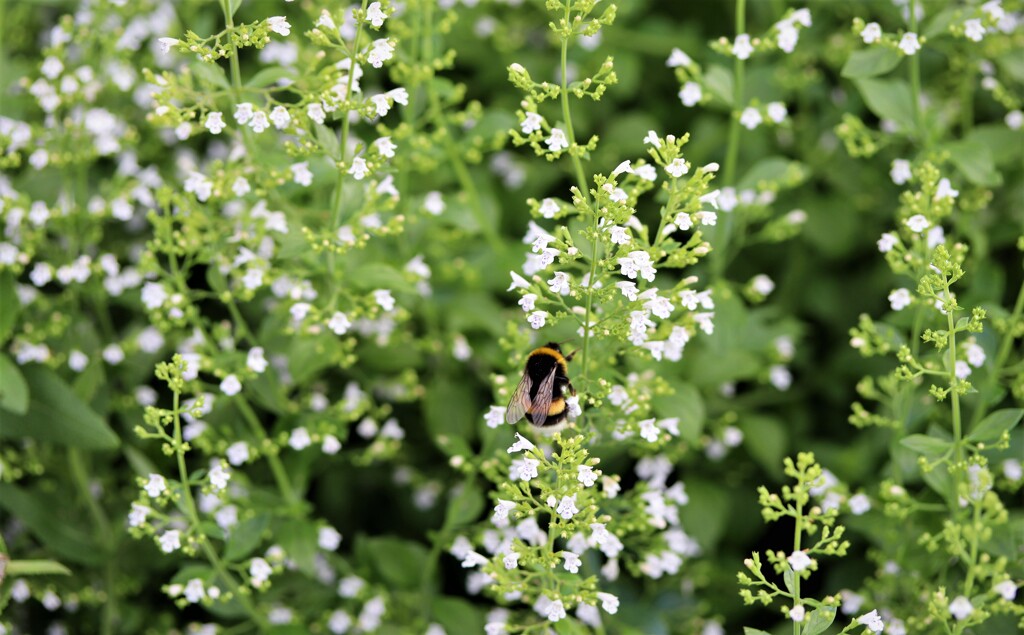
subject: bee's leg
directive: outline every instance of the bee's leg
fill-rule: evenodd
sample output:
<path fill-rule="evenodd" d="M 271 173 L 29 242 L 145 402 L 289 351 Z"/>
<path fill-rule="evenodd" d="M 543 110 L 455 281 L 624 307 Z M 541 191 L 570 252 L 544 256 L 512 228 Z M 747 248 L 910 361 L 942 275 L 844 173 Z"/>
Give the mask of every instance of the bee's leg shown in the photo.
<path fill-rule="evenodd" d="M 564 357 L 567 362 L 571 362 L 576 353 L 578 353 L 580 349 L 577 349 L 566 355 Z"/>
<path fill-rule="evenodd" d="M 563 389 L 563 393 L 567 390 L 570 395 L 575 397 L 577 393 L 575 389 L 571 383 L 567 381 L 566 384 L 565 389 Z"/>

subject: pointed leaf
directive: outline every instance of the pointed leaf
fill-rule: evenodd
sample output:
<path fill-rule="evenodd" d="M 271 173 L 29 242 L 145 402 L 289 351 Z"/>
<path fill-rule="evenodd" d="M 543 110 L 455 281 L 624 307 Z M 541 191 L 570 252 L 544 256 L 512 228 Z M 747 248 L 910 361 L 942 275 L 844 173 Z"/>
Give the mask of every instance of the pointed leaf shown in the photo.
<path fill-rule="evenodd" d="M 802 631 L 802 635 L 818 635 L 830 627 L 836 618 L 837 612 L 835 607 L 823 606 L 810 613 L 805 626 Z"/>
<path fill-rule="evenodd" d="M 0 408 L 19 415 L 23 415 L 27 412 L 29 401 L 29 391 L 28 386 L 18 366 L 4 353 L 0 352 Z"/>
<path fill-rule="evenodd" d="M 929 458 L 936 458 L 943 455 L 951 448 L 952 444 L 948 441 L 921 434 L 913 434 L 901 440 L 900 444 L 917 453 L 925 456 Z"/>
<path fill-rule="evenodd" d="M 1018 425 L 1024 415 L 1024 409 L 1003 409 L 990 413 L 969 433 L 968 440 L 972 442 L 992 442 L 998 440 L 1004 432 L 1008 432 Z"/>
<path fill-rule="evenodd" d="M 841 76 L 852 79 L 868 78 L 882 75 L 897 67 L 903 57 L 894 49 L 881 46 L 876 46 L 856 51 L 848 58 L 841 71 Z"/>
<path fill-rule="evenodd" d="M 16 294 L 15 281 L 14 275 L 8 270 L 0 274 L 0 345 L 4 344 L 11 335 L 21 309 L 21 304 Z"/>
<path fill-rule="evenodd" d="M 120 439 L 107 423 L 86 404 L 78 398 L 68 384 L 49 368 L 36 365 L 30 365 L 21 368 L 30 390 L 29 407 L 24 415 L 5 414 L 0 423 L 0 438 L 28 437 L 83 449 L 100 450 L 116 449 L 120 444 Z"/>

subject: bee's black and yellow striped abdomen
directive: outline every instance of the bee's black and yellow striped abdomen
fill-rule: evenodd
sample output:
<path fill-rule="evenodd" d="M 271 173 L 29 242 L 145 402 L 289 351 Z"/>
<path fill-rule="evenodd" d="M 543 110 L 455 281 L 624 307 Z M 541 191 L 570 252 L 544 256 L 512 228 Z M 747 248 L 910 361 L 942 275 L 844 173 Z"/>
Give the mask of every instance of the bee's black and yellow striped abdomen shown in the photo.
<path fill-rule="evenodd" d="M 547 408 L 546 417 L 541 425 L 545 427 L 560 425 L 566 418 L 567 412 L 565 400 L 566 387 L 572 390 L 567 374 L 567 360 L 556 343 L 549 343 L 532 351 L 527 358 L 525 371 L 529 376 L 532 382 L 530 397 L 531 402 L 547 400 L 537 400 L 537 392 L 544 380 L 553 371 L 555 375 L 550 397 L 550 404 Z M 534 422 L 532 407 L 525 415 L 530 422 Z"/>

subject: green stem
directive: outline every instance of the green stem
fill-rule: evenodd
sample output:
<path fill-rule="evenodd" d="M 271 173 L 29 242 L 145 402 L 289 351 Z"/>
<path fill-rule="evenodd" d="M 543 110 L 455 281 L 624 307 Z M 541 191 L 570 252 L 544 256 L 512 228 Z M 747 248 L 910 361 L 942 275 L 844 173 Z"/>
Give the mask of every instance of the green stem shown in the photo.
<path fill-rule="evenodd" d="M 111 557 L 115 549 L 117 538 L 106 515 L 89 488 L 88 474 L 81 451 L 72 447 L 68 451 L 69 468 L 74 482 L 89 511 L 97 536 L 97 540 L 107 554 L 104 572 L 104 583 L 106 594 L 101 616 L 100 635 L 111 635 L 114 631 L 114 626 L 117 616 L 117 598 L 114 589 L 115 574 L 114 567 L 117 558 Z"/>
<path fill-rule="evenodd" d="M 287 472 L 278 454 L 265 453 L 269 465 L 278 488 L 290 507 L 297 507 L 301 502 L 291 482 Z M 266 442 L 268 438 L 264 429 L 252 407 L 247 400 L 236 395 L 235 402 L 254 435 L 262 442 Z"/>
<path fill-rule="evenodd" d="M 567 69 L 567 53 L 571 36 L 567 34 L 562 36 L 561 51 L 561 88 L 560 93 L 563 117 L 566 128 L 566 133 L 569 146 L 568 151 L 572 161 L 578 186 L 583 200 L 589 203 L 589 191 L 585 175 L 580 157 L 577 153 L 576 142 L 569 104 Z M 566 29 L 570 28 L 571 23 L 570 12 L 571 3 L 567 2 L 565 10 L 565 19 Z"/>
<path fill-rule="evenodd" d="M 963 457 L 963 446 L 961 417 L 958 387 L 959 381 L 956 376 L 956 333 L 953 307 L 954 303 L 947 279 L 945 283 L 945 300 L 950 305 L 946 312 L 948 331 L 948 346 L 949 350 L 948 365 L 952 415 L 954 461 L 951 471 L 953 488 L 951 499 L 949 503 L 951 510 L 955 512 L 959 506 L 959 491 Z"/>
<path fill-rule="evenodd" d="M 922 115 L 920 103 L 921 89 L 920 51 L 910 56 L 910 78 L 912 94 L 912 104 L 914 124 L 917 135 L 926 149 L 929 145 L 929 140 L 926 134 L 922 119 Z M 918 24 L 916 12 L 917 6 L 917 0 L 911 0 L 909 5 L 910 23 L 910 30 L 916 34 L 918 33 Z"/>
<path fill-rule="evenodd" d="M 973 506 L 973 518 L 972 535 L 970 547 L 969 561 L 967 564 L 967 571 L 964 586 L 964 595 L 971 598 L 975 577 L 978 561 L 979 539 L 978 529 L 981 523 L 981 506 L 980 502 L 976 502 Z"/>
<path fill-rule="evenodd" d="M 263 616 L 259 614 L 248 595 L 243 593 L 240 586 L 229 573 L 215 551 L 201 532 L 199 516 L 195 502 L 191 492 L 191 486 L 184 456 L 185 453 L 180 414 L 180 393 L 176 391 L 173 394 L 174 451 L 176 455 L 180 480 L 185 504 L 185 511 L 191 526 L 198 534 L 197 539 L 207 559 L 225 582 L 259 629 L 264 632 L 269 629 L 269 625 Z"/>
<path fill-rule="evenodd" d="M 802 509 L 803 505 L 798 499 L 795 503 L 796 507 L 793 553 L 801 551 L 802 535 Z M 800 603 L 800 584 L 801 580 L 799 572 L 794 571 L 793 580 L 793 586 L 794 606 Z M 800 635 L 800 631 L 801 623 L 793 621 L 793 631 L 794 635 Z"/>
<path fill-rule="evenodd" d="M 735 186 L 737 178 L 736 174 L 741 131 L 739 116 L 745 100 L 745 61 L 737 57 L 734 61 L 734 80 L 733 105 L 729 129 L 725 162 L 722 174 L 724 185 Z M 733 220 L 733 213 L 720 216 L 720 225 L 711 234 L 711 241 L 714 248 L 711 254 L 711 265 L 715 278 L 721 277 L 727 262 L 727 252 Z M 746 0 L 736 0 L 735 31 L 737 36 L 746 32 L 745 13 Z"/>

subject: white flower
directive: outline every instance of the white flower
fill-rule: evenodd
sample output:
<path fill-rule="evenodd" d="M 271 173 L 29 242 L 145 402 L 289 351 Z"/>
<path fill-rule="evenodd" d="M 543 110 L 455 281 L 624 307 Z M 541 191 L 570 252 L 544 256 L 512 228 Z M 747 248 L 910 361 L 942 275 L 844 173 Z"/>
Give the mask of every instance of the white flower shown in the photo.
<path fill-rule="evenodd" d="M 288 36 L 290 33 L 291 26 L 284 16 L 274 16 L 266 20 L 266 24 L 271 31 L 283 36 Z"/>
<path fill-rule="evenodd" d="M 902 185 L 906 183 L 912 178 L 911 165 L 909 161 L 905 159 L 894 159 L 891 164 L 890 176 L 893 182 L 898 185 Z"/>
<path fill-rule="evenodd" d="M 236 121 L 239 125 L 245 125 L 252 119 L 254 110 L 253 109 L 253 104 L 248 102 L 238 103 L 233 116 Z"/>
<path fill-rule="evenodd" d="M 909 290 L 905 288 L 900 288 L 892 291 L 888 296 L 891 307 L 894 311 L 900 311 L 910 305 L 911 301 L 911 296 Z"/>
<path fill-rule="evenodd" d="M 712 226 L 716 225 L 717 219 L 717 215 L 715 212 L 707 211 L 700 211 L 695 214 L 695 218 L 701 225 Z"/>
<path fill-rule="evenodd" d="M 252 584 L 256 587 L 261 587 L 266 583 L 273 571 L 271 565 L 263 558 L 257 557 L 250 560 L 249 573 Z"/>
<path fill-rule="evenodd" d="M 380 28 L 383 24 L 387 17 L 387 16 L 382 9 L 381 2 L 375 1 L 370 4 L 367 8 L 365 19 L 375 28 Z"/>
<path fill-rule="evenodd" d="M 768 276 L 764 274 L 758 274 L 751 281 L 751 288 L 760 295 L 767 296 L 771 294 L 775 287 L 774 281 Z"/>
<path fill-rule="evenodd" d="M 603 592 L 597 592 L 597 598 L 601 601 L 603 610 L 610 614 L 615 614 L 619 607 L 619 599 L 615 595 Z"/>
<path fill-rule="evenodd" d="M 871 503 L 869 498 L 864 493 L 859 493 L 850 498 L 848 502 L 851 512 L 856 515 L 862 515 L 871 509 Z"/>
<path fill-rule="evenodd" d="M 628 173 L 632 174 L 634 171 L 629 160 L 625 160 L 627 161 L 623 161 L 612 171 L 611 176 L 617 176 L 622 173 Z"/>
<path fill-rule="evenodd" d="M 678 48 L 673 48 L 666 62 L 666 66 L 672 68 L 683 66 L 689 66 L 693 64 L 692 59 L 685 53 Z"/>
<path fill-rule="evenodd" d="M 898 242 L 898 238 L 895 234 L 890 232 L 882 235 L 876 244 L 881 253 L 886 253 L 892 250 Z"/>
<path fill-rule="evenodd" d="M 749 35 L 744 33 L 737 35 L 732 48 L 732 52 L 739 60 L 747 60 L 754 51 Z"/>
<path fill-rule="evenodd" d="M 130 527 L 139 527 L 144 523 L 150 511 L 150 508 L 133 502 L 131 506 L 131 510 L 128 516 L 128 523 Z"/>
<path fill-rule="evenodd" d="M 520 556 L 520 553 L 514 550 L 510 550 L 503 558 L 503 563 L 507 571 L 518 567 L 518 560 Z"/>
<path fill-rule="evenodd" d="M 231 472 L 225 468 L 219 461 L 218 463 L 211 468 L 208 474 L 211 486 L 214 490 L 220 491 L 225 489 L 231 477 Z"/>
<path fill-rule="evenodd" d="M 527 319 L 530 325 L 534 329 L 539 329 L 545 326 L 548 315 L 547 311 L 535 311 L 530 313 Z"/>
<path fill-rule="evenodd" d="M 535 302 L 538 296 L 532 293 L 527 293 L 522 296 L 518 302 L 518 303 L 526 313 L 535 310 Z"/>
<path fill-rule="evenodd" d="M 544 611 L 545 615 L 550 622 L 557 622 L 566 617 L 566 612 L 562 603 L 561 600 L 555 600 L 549 603 Z"/>
<path fill-rule="evenodd" d="M 163 533 L 158 539 L 161 550 L 166 553 L 171 553 L 181 547 L 180 536 L 180 530 L 170 530 Z"/>
<path fill-rule="evenodd" d="M 226 125 L 223 119 L 223 113 L 218 111 L 214 111 L 207 114 L 205 122 L 205 126 L 211 134 L 217 135 L 223 131 Z"/>
<path fill-rule="evenodd" d="M 318 536 L 318 544 L 320 548 L 329 551 L 335 551 L 341 543 L 342 537 L 340 533 L 334 528 L 330 526 L 324 526 L 319 529 Z"/>
<path fill-rule="evenodd" d="M 871 44 L 880 40 L 882 36 L 882 30 L 880 24 L 876 22 L 870 22 L 861 30 L 860 34 L 865 44 Z"/>
<path fill-rule="evenodd" d="M 544 198 L 538 210 L 542 217 L 552 220 L 559 210 L 559 206 L 555 200 L 550 198 Z"/>
<path fill-rule="evenodd" d="M 534 132 L 541 130 L 544 120 L 537 112 L 527 112 L 525 115 L 523 120 L 520 124 L 520 128 L 524 134 L 531 134 Z"/>
<path fill-rule="evenodd" d="M 877 610 L 872 610 L 872 611 L 857 618 L 858 623 L 865 626 L 873 633 L 882 633 L 885 625 Z"/>
<path fill-rule="evenodd" d="M 393 55 L 395 47 L 393 42 L 386 38 L 382 38 L 374 41 L 368 55 L 367 59 L 374 68 L 381 68 L 384 62 L 390 59 Z"/>
<path fill-rule="evenodd" d="M 930 223 L 926 217 L 921 214 L 915 214 L 904 221 L 904 224 L 912 231 L 916 233 L 921 233 L 930 226 Z"/>
<path fill-rule="evenodd" d="M 974 342 L 969 342 L 966 347 L 966 357 L 969 364 L 979 369 L 984 363 L 986 359 L 986 355 L 984 349 L 979 345 Z"/>
<path fill-rule="evenodd" d="M 794 551 L 791 555 L 787 557 L 787 560 L 794 572 L 802 571 L 808 568 L 813 562 L 806 552 L 801 550 L 802 551 Z"/>
<path fill-rule="evenodd" d="M 780 49 L 786 53 L 792 53 L 799 39 L 799 34 L 796 28 L 787 22 L 781 22 L 777 24 L 778 31 L 777 42 Z"/>
<path fill-rule="evenodd" d="M 248 446 L 245 441 L 238 441 L 227 447 L 226 456 L 229 463 L 234 466 L 242 465 L 244 463 L 248 460 L 250 455 Z"/>
<path fill-rule="evenodd" d="M 439 216 L 445 209 L 445 203 L 440 192 L 436 191 L 431 191 L 425 196 L 424 203 L 425 210 L 432 215 Z"/>
<path fill-rule="evenodd" d="M 985 32 L 985 28 L 982 24 L 980 19 L 968 19 L 964 24 L 965 36 L 969 39 L 975 42 L 979 42 L 983 39 Z"/>
<path fill-rule="evenodd" d="M 569 146 L 568 140 L 564 132 L 559 128 L 552 128 L 550 135 L 545 141 L 545 143 L 551 152 L 559 152 L 568 148 Z"/>
<path fill-rule="evenodd" d="M 516 506 L 516 502 L 502 499 L 498 499 L 498 503 L 494 508 L 494 513 L 492 517 L 495 521 L 499 521 L 507 520 L 509 514 Z"/>
<path fill-rule="evenodd" d="M 332 455 L 336 454 L 343 447 L 340 441 L 336 436 L 328 434 L 324 436 L 321 446 L 321 451 L 325 454 Z"/>
<path fill-rule="evenodd" d="M 508 453 L 513 453 L 523 451 L 527 451 L 535 449 L 534 443 L 533 444 L 518 433 L 515 433 L 516 441 L 513 445 L 508 448 Z"/>
<path fill-rule="evenodd" d="M 143 287 L 141 291 L 141 299 L 146 308 L 151 311 L 155 310 L 163 306 L 168 297 L 167 291 L 162 283 L 152 282 L 147 282 Z"/>
<path fill-rule="evenodd" d="M 498 406 L 490 406 L 488 411 L 484 416 L 485 422 L 488 427 L 493 429 L 499 427 L 504 421 L 505 408 Z"/>
<path fill-rule="evenodd" d="M 666 172 L 675 178 L 679 178 L 684 174 L 688 173 L 689 167 L 688 163 L 681 158 L 676 158 L 667 165 L 665 167 Z"/>
<path fill-rule="evenodd" d="M 582 413 L 582 409 L 579 403 L 579 396 L 574 395 L 565 398 L 567 410 L 567 417 L 571 420 L 575 419 Z"/>
<path fill-rule="evenodd" d="M 952 188 L 951 184 L 948 178 L 942 178 L 939 182 L 933 199 L 937 201 L 946 198 L 956 199 L 959 195 L 959 191 Z"/>
<path fill-rule="evenodd" d="M 692 81 L 687 81 L 679 91 L 678 96 L 684 106 L 688 107 L 692 107 L 698 104 L 703 97 L 701 86 L 697 83 Z"/>
<path fill-rule="evenodd" d="M 251 185 L 245 177 L 239 175 L 232 184 L 232 192 L 238 197 L 242 197 L 251 192 Z"/>
<path fill-rule="evenodd" d="M 968 598 L 962 595 L 955 598 L 949 605 L 949 611 L 958 621 L 966 618 L 974 611 L 974 607 Z"/>
<path fill-rule="evenodd" d="M 597 475 L 591 466 L 581 465 L 577 469 L 578 471 L 577 480 L 586 487 L 594 486 L 597 478 Z"/>
<path fill-rule="evenodd" d="M 637 301 L 638 297 L 638 290 L 635 283 L 630 281 L 620 281 L 622 282 L 617 282 L 615 286 L 619 289 L 624 296 L 631 301 Z"/>
<path fill-rule="evenodd" d="M 955 376 L 959 379 L 965 379 L 971 375 L 972 371 L 970 365 L 966 361 L 960 360 L 955 361 L 955 369 L 954 367 Z"/>
<path fill-rule="evenodd" d="M 264 349 L 261 347 L 253 347 L 247 354 L 247 367 L 254 372 L 258 374 L 262 373 L 266 370 L 268 363 L 264 355 Z"/>
<path fill-rule="evenodd" d="M 282 130 L 287 127 L 291 120 L 291 117 L 287 109 L 282 106 L 278 105 L 272 111 L 269 118 L 277 130 Z"/>
<path fill-rule="evenodd" d="M 1015 600 L 1018 588 L 1016 584 L 1011 580 L 1007 579 L 993 586 L 993 590 L 1004 599 L 1011 602 Z"/>
<path fill-rule="evenodd" d="M 329 329 L 337 335 L 344 335 L 351 328 L 352 324 L 344 312 L 335 312 L 332 316 L 327 325 Z"/>
<path fill-rule="evenodd" d="M 524 278 L 512 270 L 510 273 L 512 281 L 510 286 L 506 291 L 511 291 L 516 288 L 529 289 L 530 283 Z"/>
<path fill-rule="evenodd" d="M 564 295 L 568 295 L 570 292 L 570 279 L 569 275 L 563 272 L 556 272 L 552 278 L 547 281 L 550 291 L 555 294 Z"/>
<path fill-rule="evenodd" d="M 654 418 L 646 419 L 639 422 L 640 436 L 649 442 L 654 443 L 658 440 L 660 431 L 656 424 Z"/>
<path fill-rule="evenodd" d="M 1005 122 L 1008 127 L 1013 130 L 1019 130 L 1024 124 L 1024 113 L 1020 110 L 1012 110 L 1007 113 L 1004 119 Z"/>
<path fill-rule="evenodd" d="M 769 380 L 775 388 L 781 391 L 787 391 L 792 384 L 792 374 L 784 365 L 776 364 L 769 367 Z"/>
<path fill-rule="evenodd" d="M 370 172 L 366 160 L 361 157 L 356 157 L 352 160 L 352 164 L 348 172 L 357 180 L 362 180 Z"/>
<path fill-rule="evenodd" d="M 300 451 L 308 447 L 312 444 L 311 436 L 306 428 L 302 426 L 292 429 L 292 430 L 289 436 L 288 444 L 293 450 Z"/>
<path fill-rule="evenodd" d="M 763 121 L 762 116 L 758 109 L 752 107 L 748 107 L 743 110 L 739 120 L 742 125 L 749 130 L 755 130 Z"/>
<path fill-rule="evenodd" d="M 161 53 L 168 53 L 172 47 L 176 47 L 180 42 L 178 39 L 169 37 L 162 37 L 157 40 L 159 44 Z"/>
<path fill-rule="evenodd" d="M 580 567 L 582 562 L 578 554 L 570 551 L 562 551 L 562 557 L 564 561 L 563 568 L 571 573 L 578 573 Z"/>
<path fill-rule="evenodd" d="M 375 301 L 385 312 L 389 312 L 394 309 L 396 302 L 395 298 L 392 295 L 390 290 L 383 289 L 379 289 L 372 292 Z"/>
<path fill-rule="evenodd" d="M 259 110 L 254 112 L 249 124 L 253 131 L 259 134 L 269 128 L 270 124 L 268 117 L 263 111 Z"/>
<path fill-rule="evenodd" d="M 792 621 L 800 623 L 804 620 L 806 611 L 804 606 L 800 605 L 796 605 L 789 611 L 789 615 Z"/>
<path fill-rule="evenodd" d="M 88 356 L 81 351 L 76 349 L 71 351 L 69 354 L 68 363 L 69 368 L 76 372 L 81 372 L 88 366 L 89 360 Z"/>
<path fill-rule="evenodd" d="M 519 465 L 518 474 L 520 481 L 529 481 L 534 478 L 538 477 L 539 473 L 538 469 L 540 464 L 539 460 L 528 458 L 524 458 Z"/>
<path fill-rule="evenodd" d="M 317 102 L 308 104 L 306 110 L 307 116 L 316 123 L 323 124 L 326 119 L 326 114 L 321 103 Z"/>
<path fill-rule="evenodd" d="M 151 498 L 156 498 L 165 491 L 167 490 L 165 478 L 162 475 L 151 473 L 143 487 L 147 495 Z"/>
<path fill-rule="evenodd" d="M 233 374 L 230 374 L 221 381 L 220 386 L 221 391 L 228 396 L 233 396 L 237 394 L 241 391 L 242 387 L 241 383 L 237 376 Z"/>
<path fill-rule="evenodd" d="M 771 120 L 776 123 L 782 123 L 785 119 L 788 113 L 786 105 L 781 102 L 770 102 L 766 107 L 766 113 Z"/>
<path fill-rule="evenodd" d="M 916 33 L 910 32 L 906 32 L 902 37 L 897 47 L 906 55 L 911 56 L 921 49 L 921 45 L 919 41 Z"/>
<path fill-rule="evenodd" d="M 557 505 L 556 512 L 564 519 L 569 520 L 580 511 L 576 508 L 576 494 L 572 496 L 563 496 Z"/>
<path fill-rule="evenodd" d="M 634 251 L 629 253 L 628 257 L 617 259 L 621 269 L 621 274 L 631 279 L 636 279 L 638 275 L 649 282 L 653 282 L 655 278 L 656 270 L 653 266 L 650 256 L 646 251 Z"/>

